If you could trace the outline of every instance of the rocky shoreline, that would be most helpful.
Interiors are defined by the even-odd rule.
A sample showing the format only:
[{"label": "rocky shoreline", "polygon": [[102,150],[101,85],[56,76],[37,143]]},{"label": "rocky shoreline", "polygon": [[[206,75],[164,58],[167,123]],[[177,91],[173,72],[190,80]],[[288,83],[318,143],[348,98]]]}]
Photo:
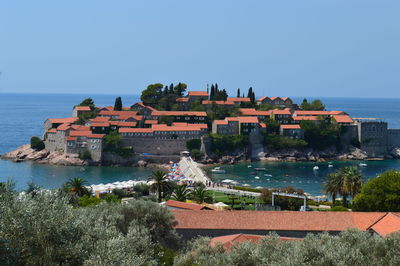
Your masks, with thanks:
[{"label": "rocky shoreline", "polygon": [[[317,151],[308,150],[302,151],[294,150],[290,150],[278,152],[273,152],[266,154],[260,154],[257,158],[249,159],[244,151],[236,154],[216,157],[208,157],[198,162],[204,165],[223,164],[233,164],[248,161],[286,162],[304,162],[308,161],[315,162],[336,161],[359,160],[373,160],[396,159],[400,159],[400,148],[393,149],[390,154],[377,158],[368,157],[367,153],[357,148],[352,147],[348,152],[337,154],[335,150]],[[94,163],[89,161],[81,160],[77,154],[67,154],[55,152],[51,152],[47,150],[38,151],[31,149],[30,145],[26,144],[12,151],[0,156],[1,159],[10,160],[17,163],[27,161],[42,164],[69,166],[83,166],[92,165],[101,166],[97,163]],[[130,166],[158,168],[165,170],[169,167],[167,164],[150,163],[143,160],[140,160]],[[120,166],[117,164],[113,164],[113,166]]]}]

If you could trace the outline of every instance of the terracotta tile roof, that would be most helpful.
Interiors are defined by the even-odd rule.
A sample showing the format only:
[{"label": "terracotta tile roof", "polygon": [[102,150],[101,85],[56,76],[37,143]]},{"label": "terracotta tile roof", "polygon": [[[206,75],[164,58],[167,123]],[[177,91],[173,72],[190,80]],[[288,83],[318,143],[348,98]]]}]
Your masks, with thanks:
[{"label": "terracotta tile roof", "polygon": [[266,128],[267,127],[265,123],[259,123],[260,127],[262,128]]},{"label": "terracotta tile roof", "polygon": [[228,124],[228,120],[214,120],[213,123],[217,125],[227,125]]},{"label": "terracotta tile roof", "polygon": [[283,97],[281,98],[284,102],[285,101],[289,99],[291,98],[288,97]]},{"label": "terracotta tile roof", "polygon": [[297,110],[296,112],[295,110],[295,115],[300,116],[305,116],[309,115],[314,116],[325,115],[329,115],[332,113],[329,111],[307,111]]},{"label": "terracotta tile roof", "polygon": [[77,137],[66,136],[66,140],[69,141],[76,141],[77,139]]},{"label": "terracotta tile roof", "polygon": [[334,110],[329,112],[331,113],[329,114],[334,115],[347,115],[347,113],[343,111],[336,111]]},{"label": "terracotta tile roof", "polygon": [[183,125],[184,126],[177,125],[179,126],[175,125],[168,126],[164,124],[155,124],[157,125],[152,125],[152,129],[155,131],[200,131],[203,126],[199,126],[195,124],[191,124],[191,126]]},{"label": "terracotta tile roof", "polygon": [[91,108],[88,106],[75,106],[75,110],[80,111],[91,111]]},{"label": "terracotta tile roof", "polygon": [[122,120],[128,120],[126,119],[132,118],[138,121],[144,120],[142,119],[145,117],[138,115],[126,114],[122,114],[120,115],[119,115],[117,119]]},{"label": "terracotta tile roof", "polygon": [[261,102],[267,98],[266,96],[263,96],[261,97],[256,101]]},{"label": "terracotta tile roof", "polygon": [[316,116],[294,116],[292,117],[294,121],[298,121],[305,120],[314,121],[321,120]]},{"label": "terracotta tile roof", "polygon": [[215,229],[248,230],[263,230],[304,231],[342,231],[351,228],[356,228],[360,230],[365,231],[378,220],[383,217],[386,213],[378,212],[309,212],[287,211],[224,211],[220,212],[208,211],[194,211],[174,210],[173,212],[175,217],[178,222],[177,229]]},{"label": "terracotta tile roof", "polygon": [[243,234],[232,234],[234,235],[229,235],[217,237],[215,237],[210,240],[210,246],[213,247],[217,246],[218,244],[222,244],[225,249],[229,251],[231,250],[232,246],[239,243],[248,242],[256,243],[260,241],[262,239],[266,237],[266,236],[261,235]]},{"label": "terracotta tile roof", "polygon": [[269,111],[265,111],[257,110],[253,108],[239,108],[240,112],[244,115],[248,115],[261,116],[270,116],[271,112]]},{"label": "terracotta tile roof", "polygon": [[104,134],[89,134],[85,137],[89,138],[93,138],[100,139],[104,137],[106,135]]},{"label": "terracotta tile roof", "polygon": [[188,96],[201,96],[208,97],[208,95],[209,95],[207,91],[189,91],[188,94]]},{"label": "terracotta tile roof", "polygon": [[145,122],[143,123],[148,124],[158,124],[158,120],[145,120]]},{"label": "terracotta tile roof", "polygon": [[82,131],[90,131],[90,127],[86,126],[78,125],[73,125],[75,124],[71,125],[71,127],[73,130]]},{"label": "terracotta tile roof", "polygon": [[285,129],[301,129],[300,125],[289,125],[285,124],[287,125],[280,125],[280,128]]},{"label": "terracotta tile roof", "polygon": [[400,232],[400,214],[390,213],[386,215],[381,219],[373,225],[370,228],[378,234],[383,237],[386,237],[388,234],[396,232]]},{"label": "terracotta tile roof", "polygon": [[79,119],[76,117],[71,117],[69,118],[50,118],[48,119],[52,124],[56,124],[73,123],[75,122]]},{"label": "terracotta tile roof", "polygon": [[248,117],[242,116],[244,117],[237,117],[237,119],[239,122],[240,123],[259,123],[259,121],[257,117]]},{"label": "terracotta tile roof", "polygon": [[271,110],[271,113],[278,115],[290,115],[292,114],[290,110],[288,109],[281,110],[277,109],[273,109],[275,110]]},{"label": "terracotta tile roof", "polygon": [[227,101],[215,101],[206,100],[202,101],[202,104],[205,105],[210,105],[214,104],[219,105],[233,105],[234,103],[235,102]]},{"label": "terracotta tile roof", "polygon": [[206,112],[198,111],[153,111],[151,115],[154,116],[197,116],[206,117],[207,115],[207,113]]},{"label": "terracotta tile roof", "polygon": [[133,116],[137,115],[137,112],[135,111],[106,111],[104,110],[99,112],[99,115],[106,116],[123,116],[121,115],[128,116]]},{"label": "terracotta tile roof", "polygon": [[171,207],[180,209],[193,210],[198,210],[209,209],[204,206],[199,204],[193,203],[187,203],[173,200],[169,200],[165,202],[165,205]]},{"label": "terracotta tile roof", "polygon": [[251,101],[250,98],[244,97],[246,98],[240,97],[229,97],[228,96],[227,101],[232,102],[249,102]]},{"label": "terracotta tile roof", "polygon": [[151,128],[121,128],[117,131],[120,133],[152,133],[155,131]]},{"label": "terracotta tile roof", "polygon": [[183,126],[192,127],[206,129],[208,128],[207,124],[202,123],[200,124],[195,124],[183,122],[174,122],[173,121],[172,126]]},{"label": "terracotta tile roof", "polygon": [[188,102],[189,100],[189,98],[185,97],[181,97],[183,98],[178,98],[177,97],[176,102]]},{"label": "terracotta tile roof", "polygon": [[91,122],[105,122],[110,120],[110,117],[104,117],[98,116],[94,118],[89,120]]},{"label": "terracotta tile roof", "polygon": [[71,131],[69,134],[69,136],[74,137],[87,137],[87,136],[92,134],[93,133],[89,130],[90,131]]},{"label": "terracotta tile roof", "polygon": [[59,126],[57,128],[58,131],[65,131],[71,128],[70,123],[66,123],[62,124]]},{"label": "terracotta tile roof", "polygon": [[118,121],[117,126],[122,127],[135,127],[137,126],[137,122],[119,122]]},{"label": "terracotta tile roof", "polygon": [[51,133],[54,134],[52,133],[57,133],[57,129],[53,128],[51,129],[50,129],[46,132]]},{"label": "terracotta tile roof", "polygon": [[100,122],[98,123],[93,123],[92,122],[91,127],[108,127],[110,126],[110,122]]},{"label": "terracotta tile roof", "polygon": [[269,98],[273,101],[277,99],[280,99],[280,97],[274,96],[275,97],[271,97]]},{"label": "terracotta tile roof", "polygon": [[345,115],[333,115],[333,117],[337,123],[351,123],[355,122],[349,117],[351,116]]}]

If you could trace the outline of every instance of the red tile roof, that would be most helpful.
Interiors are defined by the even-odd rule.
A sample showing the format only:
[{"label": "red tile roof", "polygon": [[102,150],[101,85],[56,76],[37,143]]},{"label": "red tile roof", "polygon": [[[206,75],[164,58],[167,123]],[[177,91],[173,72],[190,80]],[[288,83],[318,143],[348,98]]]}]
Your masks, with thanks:
[{"label": "red tile roof", "polygon": [[53,128],[51,129],[50,129],[46,132],[51,133],[53,133],[51,134],[57,133],[57,129]]},{"label": "red tile roof", "polygon": [[246,98],[240,97],[229,97],[228,96],[227,101],[232,102],[249,102],[251,101],[250,98],[244,97]]},{"label": "red tile roof", "polygon": [[254,108],[239,108],[240,112],[244,115],[261,116],[270,116],[271,112],[269,111],[265,111],[257,110]]},{"label": "red tile roof", "polygon": [[143,123],[148,124],[158,124],[158,120],[145,120],[145,122]]},{"label": "red tile roof", "polygon": [[117,126],[122,127],[135,127],[137,126],[137,122],[119,122],[118,121]]},{"label": "red tile roof", "polygon": [[189,91],[188,94],[188,96],[201,96],[208,97],[208,95],[209,95],[207,91]]},{"label": "red tile roof", "polygon": [[331,113],[329,114],[334,115],[347,115],[347,113],[343,111],[336,111],[334,110],[329,112]]},{"label": "red tile roof", "polygon": [[151,128],[121,128],[117,131],[120,133],[152,133],[155,131]]},{"label": "red tile roof", "polygon": [[227,101],[215,101],[206,100],[202,101],[202,104],[206,105],[210,105],[214,104],[219,105],[233,105],[234,103],[235,102]]},{"label": "red tile roof", "polygon": [[206,117],[207,115],[207,113],[206,112],[198,111],[153,111],[151,115],[154,116],[197,116]]},{"label": "red tile roof", "polygon": [[75,110],[80,111],[91,111],[91,107],[87,106],[75,106]]},{"label": "red tile roof", "polygon": [[393,213],[389,213],[386,215],[381,219],[369,228],[371,229],[381,236],[385,238],[388,234],[396,232],[400,232],[400,215],[398,212],[397,214]]},{"label": "red tile roof", "polygon": [[91,127],[108,127],[110,126],[110,122],[100,122],[98,123],[93,123],[92,122]]},{"label": "red tile roof", "polygon": [[329,111],[309,111],[297,110],[296,112],[295,110],[295,115],[300,116],[305,116],[309,115],[314,116],[325,115],[329,115],[332,113]]},{"label": "red tile roof", "polygon": [[97,116],[99,117],[96,117],[92,119],[88,120],[91,122],[105,122],[110,120],[110,117],[103,117]]},{"label": "red tile roof", "polygon": [[66,123],[62,124],[59,126],[57,128],[58,131],[65,131],[71,128],[70,123]]},{"label": "red tile roof", "polygon": [[52,124],[56,124],[73,123],[75,122],[79,119],[76,117],[71,117],[69,118],[50,118],[48,119]]},{"label": "red tile roof", "polygon": [[280,128],[285,129],[301,129],[300,125],[289,125],[285,124],[287,125],[280,125]]},{"label": "red tile roof", "polygon": [[239,117],[235,118],[240,122],[238,123],[259,123],[259,121],[257,117],[248,117],[242,116],[244,117]]},{"label": "red tile roof", "polygon": [[314,121],[321,120],[316,116],[294,116],[292,117],[294,121],[300,121],[305,120]]},{"label": "red tile roof", "polygon": [[137,115],[137,112],[135,111],[108,111],[108,110],[106,111],[104,110],[99,112],[99,115],[106,116],[133,116]]},{"label": "red tile roof", "polygon": [[181,97],[183,98],[178,98],[177,97],[176,102],[188,102],[189,100],[189,98],[185,97]]},{"label": "red tile roof", "polygon": [[174,210],[173,212],[175,217],[178,222],[177,229],[210,229],[243,230],[302,231],[343,231],[350,228],[356,228],[363,231],[367,230],[370,226],[383,217],[387,213],[377,212],[309,212],[287,211],[223,211],[219,212],[211,211],[194,211]]},{"label": "red tile roof", "polygon": [[277,109],[273,109],[275,110],[271,110],[271,113],[278,115],[290,115],[292,114],[290,110],[288,109],[281,110]]},{"label": "red tile roof", "polygon": [[77,137],[66,136],[66,140],[69,141],[76,141],[77,139]]},{"label": "red tile roof", "polygon": [[349,117],[351,116],[345,115],[333,115],[333,117],[337,123],[351,123],[355,122]]},{"label": "red tile roof", "polygon": [[261,102],[267,98],[266,96],[263,96],[261,97],[256,101]]},{"label": "red tile roof", "polygon": [[217,125],[227,125],[228,124],[228,120],[214,120],[213,123]]},{"label": "red tile roof", "polygon": [[217,237],[215,237],[210,240],[210,246],[213,247],[217,246],[218,244],[222,244],[225,249],[229,251],[230,249],[231,251],[232,246],[239,243],[248,242],[256,243],[260,241],[262,239],[266,237],[266,236],[259,235],[245,234],[232,234],[234,235],[229,235]]},{"label": "red tile roof", "polygon": [[165,202],[165,205],[171,207],[180,209],[193,210],[197,210],[210,209],[202,205],[194,203],[187,203],[173,200],[169,200]]}]

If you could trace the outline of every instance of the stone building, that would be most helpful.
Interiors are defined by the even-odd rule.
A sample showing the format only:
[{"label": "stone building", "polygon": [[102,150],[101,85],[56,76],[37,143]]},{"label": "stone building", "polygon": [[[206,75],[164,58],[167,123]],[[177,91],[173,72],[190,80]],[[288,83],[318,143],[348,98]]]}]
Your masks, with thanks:
[{"label": "stone building", "polygon": [[382,120],[377,119],[365,118],[354,119],[358,129],[358,137],[360,144],[361,149],[365,151],[370,156],[377,156],[386,154],[388,150],[388,127],[387,123]]},{"label": "stone building", "polygon": [[90,113],[92,111],[91,107],[87,106],[75,106],[73,109],[72,113],[72,117],[78,117],[83,114],[86,113]]},{"label": "stone building", "polygon": [[257,104],[265,104],[277,107],[288,108],[293,108],[294,106],[293,100],[288,97],[271,97],[263,96],[257,100]]},{"label": "stone building", "polygon": [[304,139],[304,131],[305,130],[301,129],[300,125],[293,124],[291,125],[280,125],[280,135],[298,139]]}]

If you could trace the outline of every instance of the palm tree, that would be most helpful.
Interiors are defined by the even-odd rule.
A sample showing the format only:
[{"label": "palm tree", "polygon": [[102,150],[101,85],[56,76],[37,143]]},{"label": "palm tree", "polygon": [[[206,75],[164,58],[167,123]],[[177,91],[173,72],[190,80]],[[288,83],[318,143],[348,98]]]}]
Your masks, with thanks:
[{"label": "palm tree", "polygon": [[87,183],[85,179],[77,177],[78,178],[71,178],[66,184],[67,190],[70,192],[77,194],[78,196],[82,196],[88,193],[88,190],[84,185]]},{"label": "palm tree", "polygon": [[174,190],[173,195],[172,193],[172,198],[175,200],[185,202],[190,193],[186,185],[178,185]]},{"label": "palm tree", "polygon": [[341,179],[339,174],[337,173],[331,173],[327,175],[327,182],[324,186],[324,191],[332,197],[332,201],[334,205],[336,201],[336,196],[340,193],[341,189]]},{"label": "palm tree", "polygon": [[191,193],[191,197],[198,203],[202,203],[210,200],[211,198],[211,197],[208,190],[207,190],[203,187],[196,187]]},{"label": "palm tree", "polygon": [[157,192],[158,196],[158,202],[161,202],[162,198],[162,194],[164,190],[167,190],[170,185],[168,181],[165,179],[166,175],[167,174],[163,171],[155,171],[152,173],[152,177],[153,183],[150,187],[150,190],[153,192]]},{"label": "palm tree", "polygon": [[351,196],[353,199],[355,196],[361,189],[363,178],[362,173],[355,167],[345,167],[341,169],[342,180],[343,178],[342,184],[343,202],[345,206],[347,203],[347,196]]}]

